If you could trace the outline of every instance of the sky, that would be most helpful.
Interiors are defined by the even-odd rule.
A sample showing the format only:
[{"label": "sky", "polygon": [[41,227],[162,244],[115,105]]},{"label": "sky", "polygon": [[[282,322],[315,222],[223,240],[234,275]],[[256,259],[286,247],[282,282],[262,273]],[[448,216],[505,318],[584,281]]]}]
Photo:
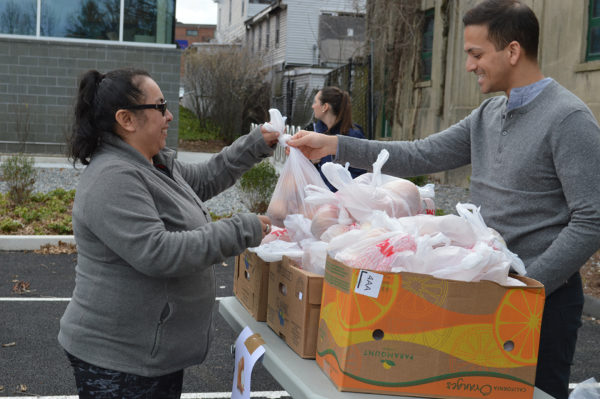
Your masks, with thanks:
[{"label": "sky", "polygon": [[212,0],[176,0],[176,18],[179,22],[191,24],[217,24],[217,4]]}]

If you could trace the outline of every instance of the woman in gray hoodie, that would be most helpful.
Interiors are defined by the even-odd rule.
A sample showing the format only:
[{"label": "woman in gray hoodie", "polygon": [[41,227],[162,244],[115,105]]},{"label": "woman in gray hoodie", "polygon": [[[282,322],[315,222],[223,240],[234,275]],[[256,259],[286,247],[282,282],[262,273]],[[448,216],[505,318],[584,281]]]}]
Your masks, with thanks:
[{"label": "woman in gray hoodie", "polygon": [[212,265],[242,252],[245,248],[256,246],[270,229],[269,218],[253,214],[240,214],[213,222],[204,202],[232,185],[246,171],[262,159],[272,154],[278,135],[258,127],[204,163],[190,164],[178,162],[175,151],[165,147],[169,123],[173,118],[159,87],[146,71],[122,69],[103,74],[90,70],[81,77],[75,113],[75,123],[69,145],[70,157],[86,165],[77,188],[73,210],[73,228],[78,251],[75,288],[70,302],[60,322],[59,341],[72,364],[80,397],[126,398],[180,398],[184,368],[202,362],[206,357],[211,336],[211,325],[215,293],[215,279]]}]

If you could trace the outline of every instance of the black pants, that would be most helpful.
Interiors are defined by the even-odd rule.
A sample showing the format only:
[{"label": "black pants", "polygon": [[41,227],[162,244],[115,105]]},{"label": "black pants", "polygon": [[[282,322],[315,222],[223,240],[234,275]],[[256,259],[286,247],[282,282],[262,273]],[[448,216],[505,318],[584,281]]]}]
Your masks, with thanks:
[{"label": "black pants", "polygon": [[181,397],[183,378],[183,370],[159,377],[145,377],[97,367],[81,360],[70,354],[66,353],[73,368],[79,397],[85,399],[91,398],[98,399],[176,399]]},{"label": "black pants", "polygon": [[567,399],[569,395],[568,389],[571,367],[575,351],[578,329],[582,325],[581,320],[584,298],[580,274],[576,273],[563,285],[546,298],[541,328],[540,343],[535,386],[557,399]]}]

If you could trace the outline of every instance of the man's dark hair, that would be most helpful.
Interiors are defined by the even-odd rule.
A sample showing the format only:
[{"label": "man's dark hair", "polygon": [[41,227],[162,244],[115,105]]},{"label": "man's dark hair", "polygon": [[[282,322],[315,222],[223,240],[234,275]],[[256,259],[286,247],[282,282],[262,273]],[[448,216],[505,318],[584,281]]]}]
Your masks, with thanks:
[{"label": "man's dark hair", "polygon": [[504,48],[512,41],[517,41],[525,51],[525,55],[531,59],[537,59],[538,46],[539,40],[539,23],[534,13],[529,7],[518,0],[485,0],[468,11],[463,18],[463,23],[465,27],[472,25],[486,25],[488,28],[488,37],[498,51]]}]

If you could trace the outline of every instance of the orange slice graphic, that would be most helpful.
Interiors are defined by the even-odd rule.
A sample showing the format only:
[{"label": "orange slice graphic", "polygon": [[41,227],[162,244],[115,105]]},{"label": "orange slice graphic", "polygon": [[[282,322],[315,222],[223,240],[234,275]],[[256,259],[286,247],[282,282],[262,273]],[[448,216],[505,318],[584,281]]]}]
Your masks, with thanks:
[{"label": "orange slice graphic", "polygon": [[[400,279],[399,274],[389,274],[384,277],[378,297],[374,298],[352,292],[347,294],[338,290],[336,293],[337,315],[343,329],[348,330],[357,330],[367,328],[383,318],[392,308],[399,291],[398,287]],[[356,273],[353,277],[352,288],[354,288],[356,281]]]},{"label": "orange slice graphic", "polygon": [[514,362],[524,365],[531,365],[536,363],[538,354],[539,338],[544,302],[544,295],[526,289],[511,289],[505,295],[495,315],[494,327],[495,337],[500,347],[504,347],[503,353]]}]

